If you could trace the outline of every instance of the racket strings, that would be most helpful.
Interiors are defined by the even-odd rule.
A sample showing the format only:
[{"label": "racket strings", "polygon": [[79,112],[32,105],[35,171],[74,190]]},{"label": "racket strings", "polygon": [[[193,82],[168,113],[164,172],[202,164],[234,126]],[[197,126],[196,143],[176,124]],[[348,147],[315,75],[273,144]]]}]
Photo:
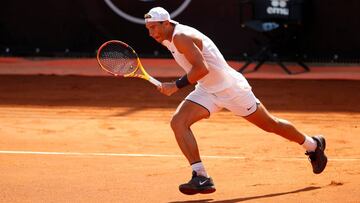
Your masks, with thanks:
[{"label": "racket strings", "polygon": [[137,57],[136,53],[134,53],[132,49],[121,44],[115,43],[110,43],[103,47],[99,54],[100,61],[104,68],[116,75],[124,75],[132,73],[137,67],[138,62],[137,61]]}]

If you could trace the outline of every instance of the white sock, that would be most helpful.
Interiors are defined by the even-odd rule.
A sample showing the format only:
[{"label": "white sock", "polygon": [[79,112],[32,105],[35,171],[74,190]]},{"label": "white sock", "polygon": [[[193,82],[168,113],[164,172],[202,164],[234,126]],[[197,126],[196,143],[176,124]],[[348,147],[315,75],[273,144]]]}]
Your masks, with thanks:
[{"label": "white sock", "polygon": [[208,177],[208,174],[207,174],[205,169],[202,163],[203,162],[198,162],[191,165],[193,172],[194,170],[197,174],[198,175],[206,177]]},{"label": "white sock", "polygon": [[305,140],[303,144],[302,145],[306,150],[307,152],[311,152],[315,151],[315,150],[317,147],[317,142],[312,138],[308,136],[305,136]]}]

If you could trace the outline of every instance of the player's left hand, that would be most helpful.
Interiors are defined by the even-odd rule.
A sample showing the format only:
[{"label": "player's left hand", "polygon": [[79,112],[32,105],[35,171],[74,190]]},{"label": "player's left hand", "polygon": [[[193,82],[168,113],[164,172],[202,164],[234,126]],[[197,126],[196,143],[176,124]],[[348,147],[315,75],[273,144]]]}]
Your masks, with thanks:
[{"label": "player's left hand", "polygon": [[159,86],[157,88],[161,93],[165,95],[170,96],[176,92],[178,91],[178,89],[175,83],[176,82],[165,82],[163,83]]}]

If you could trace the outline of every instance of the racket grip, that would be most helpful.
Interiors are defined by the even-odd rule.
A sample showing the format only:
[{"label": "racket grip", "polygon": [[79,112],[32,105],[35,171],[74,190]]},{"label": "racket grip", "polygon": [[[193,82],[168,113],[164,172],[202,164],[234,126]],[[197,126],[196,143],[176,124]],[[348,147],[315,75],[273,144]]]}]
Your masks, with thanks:
[{"label": "racket grip", "polygon": [[149,82],[150,82],[156,86],[161,86],[161,82],[157,80],[150,76],[149,78]]}]

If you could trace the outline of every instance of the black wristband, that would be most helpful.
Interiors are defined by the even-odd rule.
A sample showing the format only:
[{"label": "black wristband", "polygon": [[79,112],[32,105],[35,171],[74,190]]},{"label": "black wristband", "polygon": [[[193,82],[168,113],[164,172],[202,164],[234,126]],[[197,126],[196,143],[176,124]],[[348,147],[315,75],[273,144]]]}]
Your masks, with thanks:
[{"label": "black wristband", "polygon": [[190,83],[187,77],[187,74],[185,74],[185,75],[175,81],[175,83],[177,87],[178,88],[180,89],[190,84]]}]

